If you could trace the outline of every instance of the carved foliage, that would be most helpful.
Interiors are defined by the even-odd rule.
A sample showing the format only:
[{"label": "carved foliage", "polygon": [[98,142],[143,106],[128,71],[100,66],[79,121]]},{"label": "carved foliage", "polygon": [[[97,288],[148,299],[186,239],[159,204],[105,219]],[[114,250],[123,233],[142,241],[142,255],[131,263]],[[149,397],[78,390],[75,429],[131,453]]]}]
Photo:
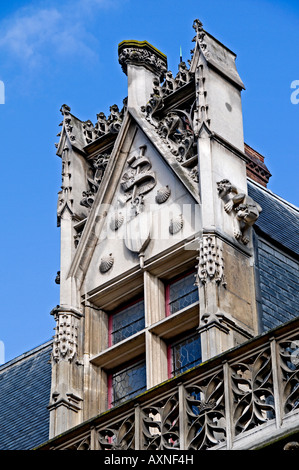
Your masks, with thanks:
[{"label": "carved foliage", "polygon": [[[179,162],[184,162],[193,155],[192,151],[194,143],[193,121],[192,117],[193,111],[193,106],[189,109],[173,109],[167,112],[164,118],[154,114],[163,109],[164,104],[163,101],[165,96],[169,94],[174,85],[170,86],[162,87],[154,80],[154,88],[149,101],[142,109],[145,114],[147,120],[155,127],[156,131]],[[185,75],[181,73],[181,77],[178,81],[178,84],[182,82]],[[174,79],[173,83],[176,83]]]},{"label": "carved foliage", "polygon": [[143,64],[149,67],[162,77],[166,71],[166,61],[153,52],[145,48],[133,47],[127,47],[123,48],[119,54],[119,62],[125,74],[127,70],[127,64],[132,63]]},{"label": "carved foliage", "polygon": [[155,123],[153,116],[156,112],[162,109],[164,105],[164,99],[171,94],[190,82],[194,78],[194,74],[188,69],[185,62],[181,62],[179,65],[179,70],[176,76],[174,78],[171,71],[166,71],[165,75],[165,79],[162,85],[156,77],[153,81],[153,91],[150,96],[149,102],[144,106],[140,109],[145,113],[147,119],[153,124]]},{"label": "carved foliage", "polygon": [[65,450],[72,450],[70,451],[81,450],[86,451],[91,450],[91,442],[90,436],[88,436],[76,442],[69,446],[70,447],[65,448]]},{"label": "carved foliage", "polygon": [[153,82],[153,91],[147,104],[140,109],[144,112],[147,120],[155,127],[157,132],[169,147],[171,151],[176,157],[181,162],[186,160],[194,142],[194,138],[192,118],[192,110],[180,109],[174,109],[168,112],[162,118],[158,116],[158,112],[164,108],[164,99],[169,95],[188,83],[194,78],[194,74],[188,69],[185,62],[179,63],[179,71],[174,79],[171,71],[167,71],[164,83],[161,85],[156,78]]},{"label": "carved foliage", "polygon": [[291,412],[299,408],[299,340],[294,338],[294,340],[284,340],[279,343],[279,350],[280,364],[283,382],[283,391],[282,389],[283,397],[282,395],[284,413],[286,414]]},{"label": "carved foliage", "polygon": [[234,402],[234,408],[233,417],[236,435],[258,426],[275,417],[274,398],[271,357],[270,352],[270,348],[267,349],[248,358],[241,362],[232,365],[231,383],[232,387]]},{"label": "carved foliage", "polygon": [[206,450],[221,442],[225,441],[226,437],[225,407],[224,394],[224,383],[222,373],[220,373],[199,383],[188,386],[186,390],[187,432],[187,448],[194,450]]},{"label": "carved foliage", "polygon": [[100,450],[126,450],[135,448],[135,425],[134,414],[133,414],[117,422],[106,428],[100,429],[97,431],[98,439],[100,446]]},{"label": "carved foliage", "polygon": [[167,398],[148,407],[143,409],[142,422],[142,430],[144,446],[144,450],[159,450],[179,448],[179,412],[178,393],[175,393]]},{"label": "carved foliage", "polygon": [[[64,123],[64,126],[66,131],[71,141],[75,141],[76,140],[76,136],[74,132],[73,131],[74,126],[72,121],[72,117],[71,112],[70,114],[71,108],[67,105],[65,104],[64,103],[60,109],[61,114],[64,116],[64,120],[60,124],[61,127]],[[62,134],[60,133],[57,135],[59,136]],[[55,145],[58,146],[58,145],[59,144]]]},{"label": "carved foliage", "polygon": [[[80,435],[72,430],[68,442],[64,444],[64,449],[89,449],[92,445],[103,450],[124,449],[141,449],[155,450],[174,449],[207,450],[216,446],[234,448],[234,441],[242,442],[242,434],[246,438],[249,431],[252,446],[260,443],[259,436],[265,436],[264,431],[269,435],[269,430],[278,428],[285,433],[293,428],[298,412],[299,398],[298,375],[299,353],[298,322],[284,332],[281,338],[268,338],[263,335],[251,350],[250,342],[243,350],[247,354],[242,356],[224,356],[224,364],[212,361],[209,367],[203,366],[190,376],[188,372],[180,377],[180,383],[169,383],[170,389],[165,397],[165,386],[161,395],[155,390],[146,392],[142,399],[131,401],[131,407],[126,403],[123,409],[121,404],[116,413],[103,413],[101,423],[96,430],[96,436],[92,434],[87,436],[85,431]],[[298,448],[298,442],[288,442],[285,450]],[[71,396],[72,402],[77,397]],[[268,423],[273,426],[263,427]],[[74,443],[74,432],[77,439]]]}]

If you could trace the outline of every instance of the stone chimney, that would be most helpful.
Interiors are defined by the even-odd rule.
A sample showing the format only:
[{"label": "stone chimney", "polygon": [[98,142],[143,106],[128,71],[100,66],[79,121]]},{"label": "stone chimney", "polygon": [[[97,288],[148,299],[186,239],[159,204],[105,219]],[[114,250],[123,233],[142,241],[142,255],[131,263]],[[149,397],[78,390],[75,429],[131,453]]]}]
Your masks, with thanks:
[{"label": "stone chimney", "polygon": [[153,90],[153,85],[154,81],[161,82],[167,69],[167,57],[157,49],[146,41],[125,40],[120,43],[118,47],[119,61],[125,74],[128,76],[128,109],[132,108],[140,112],[140,107],[145,105],[148,101]]},{"label": "stone chimney", "polygon": [[260,184],[266,188],[269,180],[272,175],[267,167],[264,162],[264,156],[259,153],[247,144],[245,142],[245,153],[248,158],[247,165],[247,176]]}]

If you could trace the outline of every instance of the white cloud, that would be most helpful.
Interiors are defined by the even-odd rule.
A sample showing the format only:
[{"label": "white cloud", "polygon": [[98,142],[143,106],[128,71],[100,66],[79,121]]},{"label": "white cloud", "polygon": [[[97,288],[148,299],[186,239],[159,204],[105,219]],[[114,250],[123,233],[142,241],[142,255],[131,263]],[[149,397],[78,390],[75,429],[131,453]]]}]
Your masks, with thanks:
[{"label": "white cloud", "polygon": [[19,60],[25,62],[27,67],[39,66],[45,64],[47,57],[54,56],[67,58],[72,57],[85,57],[87,60],[96,58],[97,54],[92,46],[96,43],[96,39],[88,30],[89,23],[99,8],[103,8],[110,4],[110,0],[104,2],[103,0],[78,0],[71,2],[60,2],[57,6],[45,7],[32,6],[20,9],[12,16],[3,20],[0,24],[0,28],[2,32],[0,40],[0,50],[5,53],[9,54],[10,59]]}]

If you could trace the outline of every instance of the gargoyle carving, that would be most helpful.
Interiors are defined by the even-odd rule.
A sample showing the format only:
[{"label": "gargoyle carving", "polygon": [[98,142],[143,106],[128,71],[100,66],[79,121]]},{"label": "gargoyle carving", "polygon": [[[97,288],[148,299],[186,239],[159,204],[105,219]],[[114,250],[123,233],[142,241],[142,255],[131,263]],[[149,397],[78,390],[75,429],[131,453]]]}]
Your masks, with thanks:
[{"label": "gargoyle carving", "polygon": [[246,245],[249,241],[249,237],[248,233],[249,229],[257,220],[262,209],[261,206],[250,197],[244,193],[238,193],[238,190],[233,186],[229,180],[225,179],[217,183],[217,189],[220,197],[224,202],[224,209],[228,214],[235,210],[234,223],[234,237]]}]

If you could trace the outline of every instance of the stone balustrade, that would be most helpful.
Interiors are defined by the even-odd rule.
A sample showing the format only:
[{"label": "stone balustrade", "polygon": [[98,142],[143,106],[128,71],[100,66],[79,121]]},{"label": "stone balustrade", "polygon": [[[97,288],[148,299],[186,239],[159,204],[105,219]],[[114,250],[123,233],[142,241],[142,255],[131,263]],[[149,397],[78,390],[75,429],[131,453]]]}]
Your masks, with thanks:
[{"label": "stone balustrade", "polygon": [[280,440],[284,442],[286,436],[299,434],[299,388],[298,384],[299,346],[299,318],[261,335],[145,392],[131,400],[96,417],[40,446],[39,450],[148,450],[152,451],[175,450],[239,450],[263,448]]}]

